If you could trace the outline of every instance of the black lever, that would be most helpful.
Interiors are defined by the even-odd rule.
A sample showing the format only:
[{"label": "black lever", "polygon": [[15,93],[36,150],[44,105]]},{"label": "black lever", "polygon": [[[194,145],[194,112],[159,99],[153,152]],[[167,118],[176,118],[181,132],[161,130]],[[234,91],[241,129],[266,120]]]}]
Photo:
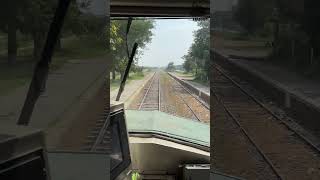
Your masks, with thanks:
[{"label": "black lever", "polygon": [[132,51],[131,55],[129,59],[128,64],[127,66],[121,82],[120,86],[116,99],[116,101],[119,101],[122,93],[124,89],[126,80],[130,70],[134,57],[134,56],[136,53],[136,52],[138,45],[139,44],[135,43],[133,48]]},{"label": "black lever", "polygon": [[42,55],[35,68],[33,76],[26,99],[17,124],[20,125],[28,125],[35,105],[38,99],[42,92],[45,88],[46,82],[48,75],[49,70],[49,66],[51,62],[51,58],[54,50],[55,45],[59,36],[63,23],[63,21],[66,15],[68,8],[70,4],[71,0],[59,0],[59,3],[55,13],[55,15],[50,27],[49,34],[48,32],[46,43],[42,52]]},{"label": "black lever", "polygon": [[130,17],[129,17],[127,25],[126,33],[126,37],[124,38],[126,38],[126,42],[127,54],[128,59],[130,59],[129,49],[128,44],[128,36],[132,22],[132,18]]},{"label": "black lever", "polygon": [[132,17],[129,17],[127,25],[126,34],[126,39],[127,55],[129,60],[125,71],[121,81],[120,87],[116,98],[116,101],[119,101],[122,93],[124,89],[126,80],[127,80],[128,75],[130,71],[131,66],[138,47],[138,45],[139,44],[135,43],[130,56],[129,52],[128,41],[128,36],[132,22]]}]

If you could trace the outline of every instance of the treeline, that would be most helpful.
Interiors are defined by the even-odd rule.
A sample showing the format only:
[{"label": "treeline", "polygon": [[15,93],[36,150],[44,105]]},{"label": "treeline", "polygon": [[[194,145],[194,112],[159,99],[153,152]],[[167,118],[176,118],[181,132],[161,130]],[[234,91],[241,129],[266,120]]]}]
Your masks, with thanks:
[{"label": "treeline", "polygon": [[320,26],[319,22],[320,18],[320,0],[238,0],[238,3],[234,10],[234,18],[245,30],[248,36],[256,35],[270,38],[272,42],[272,51],[271,58],[280,61],[285,61],[289,66],[291,64],[300,69],[308,69],[310,74],[314,73],[320,69]]},{"label": "treeline", "polygon": [[[50,23],[51,23],[57,6],[58,0],[2,0],[0,8],[0,30],[7,35],[7,49],[8,63],[12,65],[16,63],[17,53],[19,45],[17,34],[20,34],[32,42],[33,46],[33,56],[35,60],[39,59],[46,37]],[[93,15],[81,13],[90,6],[91,0],[84,0],[79,3],[75,0],[72,1],[68,11],[67,16],[64,22],[64,26],[62,34],[73,34],[78,36],[92,34],[98,34],[98,30],[100,35],[104,25],[104,22],[97,17]],[[58,51],[61,47],[61,40],[60,38],[56,47]]]},{"label": "treeline", "polygon": [[152,36],[152,30],[154,27],[154,20],[133,20],[130,29],[128,36],[126,38],[127,24],[127,20],[111,20],[110,37],[110,43],[112,59],[112,68],[111,66],[112,79],[116,79],[116,73],[119,73],[121,78],[123,74],[128,63],[128,57],[127,46],[128,44],[129,53],[131,53],[131,50],[135,42],[138,43],[138,47],[137,52],[135,56],[134,62],[131,67],[131,71],[135,72],[139,71],[142,72],[143,68],[138,66],[138,61],[143,52],[143,50],[148,43],[151,42]]},{"label": "treeline", "polygon": [[195,74],[196,81],[197,80],[207,82],[209,81],[210,61],[210,25],[209,20],[205,20],[207,21],[202,21],[198,22],[198,26],[201,26],[198,30],[194,32],[194,41],[189,49],[187,54],[183,57],[184,61],[183,66],[186,72],[190,72]]}]

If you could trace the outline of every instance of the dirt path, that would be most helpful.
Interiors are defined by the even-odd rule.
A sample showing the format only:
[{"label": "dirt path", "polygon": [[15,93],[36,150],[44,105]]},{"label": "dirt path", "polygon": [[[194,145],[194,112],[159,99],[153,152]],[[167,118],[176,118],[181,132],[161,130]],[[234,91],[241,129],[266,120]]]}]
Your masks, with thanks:
[{"label": "dirt path", "polygon": [[[124,90],[120,98],[120,102],[124,102],[125,108],[128,108],[129,105],[138,94],[138,90],[139,92],[145,85],[152,76],[153,74],[153,72],[149,72],[147,73],[146,73],[143,79],[136,80],[132,80],[127,84],[126,85]],[[111,104],[115,101],[118,91],[118,88],[110,92],[110,96]]]}]

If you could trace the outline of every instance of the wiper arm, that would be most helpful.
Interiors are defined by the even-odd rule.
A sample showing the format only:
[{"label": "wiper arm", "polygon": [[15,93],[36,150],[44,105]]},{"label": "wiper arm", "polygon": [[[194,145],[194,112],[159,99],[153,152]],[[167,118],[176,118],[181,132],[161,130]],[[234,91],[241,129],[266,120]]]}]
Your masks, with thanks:
[{"label": "wiper arm", "polygon": [[138,49],[138,45],[139,44],[135,43],[133,48],[132,51],[131,55],[129,59],[128,64],[127,66],[121,82],[120,86],[116,99],[116,101],[119,101],[122,93],[124,89],[126,80],[127,80],[128,75],[133,61],[134,57],[136,53],[137,47]]},{"label": "wiper arm", "polygon": [[128,38],[128,36],[132,22],[132,18],[130,17],[128,20],[128,22],[126,32],[126,43],[128,59],[129,59],[126,69],[122,78],[120,86],[116,99],[116,101],[119,101],[122,93],[124,89],[127,78],[130,71],[131,66],[138,47],[138,45],[139,44],[135,43],[132,50],[131,55],[129,55]]},{"label": "wiper arm", "polygon": [[63,22],[65,18],[68,8],[70,4],[71,0],[59,0],[59,2],[55,14],[54,18],[50,26],[49,32],[47,38],[42,54],[41,58],[38,62],[35,68],[33,76],[24,105],[17,123],[19,125],[28,125],[36,103],[40,95],[44,91],[49,71],[49,67],[56,43],[62,28]]}]

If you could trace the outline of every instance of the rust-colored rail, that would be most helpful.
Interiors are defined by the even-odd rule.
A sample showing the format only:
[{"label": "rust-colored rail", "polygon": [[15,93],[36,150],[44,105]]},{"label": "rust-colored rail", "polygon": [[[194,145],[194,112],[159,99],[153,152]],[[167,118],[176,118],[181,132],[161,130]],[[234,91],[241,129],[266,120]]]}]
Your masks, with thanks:
[{"label": "rust-colored rail", "polygon": [[222,68],[217,65],[214,66],[213,89],[213,94],[223,107],[227,113],[254,146],[264,159],[270,166],[279,179],[315,179],[320,178],[320,173],[306,173],[311,169],[319,169],[320,155],[318,147],[305,137],[294,129],[284,121],[278,117],[244,88],[229,76]]},{"label": "rust-colored rail", "polygon": [[142,101],[141,101],[138,109],[141,110],[159,110],[159,112],[161,107],[160,96],[160,83],[159,72],[155,72],[151,80],[146,92],[143,97]]}]

